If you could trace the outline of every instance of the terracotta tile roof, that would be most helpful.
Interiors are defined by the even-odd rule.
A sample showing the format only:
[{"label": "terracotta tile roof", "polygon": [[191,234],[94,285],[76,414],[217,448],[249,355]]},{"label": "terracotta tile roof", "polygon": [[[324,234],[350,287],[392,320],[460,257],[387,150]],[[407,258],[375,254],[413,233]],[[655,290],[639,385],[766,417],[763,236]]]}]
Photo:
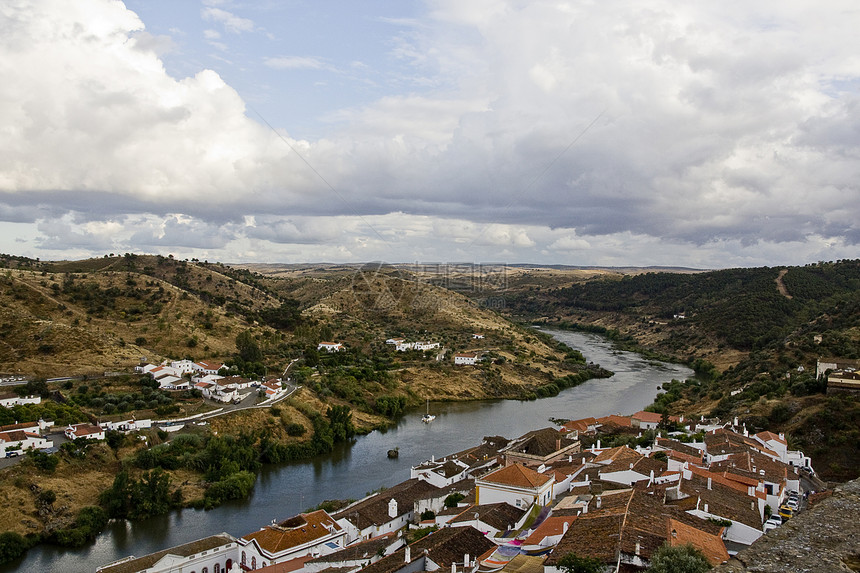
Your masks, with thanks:
[{"label": "terracotta tile roof", "polygon": [[393,543],[397,537],[397,532],[392,532],[387,534],[375,537],[365,541],[351,545],[343,549],[330,554],[321,556],[310,561],[312,563],[335,563],[347,561],[355,561],[363,559],[370,559],[377,555],[378,551],[387,547]]},{"label": "terracotta tile roof", "polygon": [[528,467],[518,464],[514,464],[495,471],[481,478],[480,481],[524,488],[539,488],[554,478],[552,475],[542,474]]},{"label": "terracotta tile roof", "polygon": [[7,432],[15,430],[38,429],[40,423],[36,422],[29,422],[25,423],[19,423],[1,426],[0,427],[0,432]]},{"label": "terracotta tile roof", "polygon": [[303,568],[305,564],[312,559],[308,556],[305,556],[270,565],[254,570],[258,573],[292,573],[293,571],[297,571]]},{"label": "terracotta tile roof", "polygon": [[546,457],[561,449],[577,443],[577,440],[568,437],[557,429],[550,427],[529,432],[509,443],[507,450],[518,453],[523,453],[534,456],[542,457]]},{"label": "terracotta tile roof", "polygon": [[255,540],[260,547],[271,555],[275,555],[291,549],[343,531],[336,521],[323,510],[319,510],[309,513],[304,513],[275,525],[265,527],[255,532],[246,535],[241,538],[248,541]]},{"label": "terracotta tile roof", "polygon": [[449,522],[450,524],[469,522],[476,518],[482,522],[498,530],[505,531],[513,527],[524,515],[526,511],[515,507],[505,502],[490,504],[477,506],[473,505],[463,509],[459,515]]},{"label": "terracotta tile roof", "polygon": [[702,499],[698,509],[703,511],[705,502],[709,505],[708,512],[726,519],[739,522],[757,529],[761,528],[762,522],[756,499],[732,487],[728,487],[718,482],[712,482],[712,489],[707,490],[707,480],[695,475],[693,480],[681,480],[680,488],[683,493],[690,496],[692,501],[689,505],[695,508],[697,499]]},{"label": "terracotta tile roof", "polygon": [[577,516],[558,516],[552,515],[543,521],[524,542],[527,545],[538,545],[545,537],[560,535],[564,533],[566,524],[569,527],[577,518]]},{"label": "terracotta tile roof", "polygon": [[600,451],[591,462],[598,463],[612,462],[617,460],[620,461],[635,462],[643,456],[634,450],[625,445]]},{"label": "terracotta tile roof", "polygon": [[549,555],[544,563],[545,566],[555,566],[562,557],[571,552],[583,557],[589,557],[597,559],[606,564],[615,564],[617,560],[617,553],[624,513],[595,515],[590,512],[580,516],[573,522],[556,547]]},{"label": "terracotta tile roof", "polygon": [[597,422],[602,425],[614,425],[624,427],[632,427],[632,420],[630,416],[609,415],[601,418],[597,418]]},{"label": "terracotta tile roof", "polygon": [[98,569],[98,573],[135,573],[150,568],[167,555],[174,555],[182,557],[187,557],[235,542],[235,539],[226,533],[223,533],[153,553],[142,557],[103,567]]},{"label": "terracotta tile roof", "polygon": [[78,438],[100,433],[104,431],[101,427],[90,424],[78,424],[71,426],[73,434]]},{"label": "terracotta tile roof", "polygon": [[574,430],[580,433],[587,433],[589,426],[594,426],[597,424],[597,420],[592,417],[577,420],[573,420],[569,421],[562,425],[563,429],[569,432]]},{"label": "terracotta tile roof", "polygon": [[631,416],[631,420],[638,420],[643,422],[656,423],[660,423],[662,419],[662,415],[658,413],[642,411],[639,411]]},{"label": "terracotta tile roof", "polygon": [[667,524],[667,535],[669,543],[673,546],[691,544],[703,552],[712,566],[715,566],[729,559],[729,555],[725,545],[720,535],[709,534],[702,530],[676,520],[669,518]]},{"label": "terracotta tile roof", "polygon": [[392,520],[388,513],[389,501],[394,498],[397,502],[399,515],[413,511],[415,501],[433,495],[439,495],[444,491],[423,480],[411,479],[384,490],[380,493],[346,508],[332,516],[336,519],[346,519],[360,529],[382,525]]},{"label": "terracotta tile roof", "polygon": [[27,440],[27,433],[22,430],[14,430],[12,431],[4,432],[0,432],[0,439],[6,442],[23,441]]},{"label": "terracotta tile roof", "polygon": [[774,433],[769,431],[763,431],[755,435],[755,437],[759,438],[763,441],[767,442],[772,440],[780,443],[784,445],[788,445],[785,439]]},{"label": "terracotta tile roof", "polygon": [[666,449],[691,456],[695,456],[701,459],[703,452],[678,440],[663,437],[659,437],[655,440],[657,445]]},{"label": "terracotta tile roof", "polygon": [[[478,557],[489,550],[496,548],[496,544],[489,540],[481,533],[472,527],[447,527],[434,532],[410,545],[411,563],[423,557],[426,549],[428,558],[441,568],[450,570],[452,563],[462,564],[466,554],[470,555],[470,560]],[[402,548],[392,554],[360,570],[369,573],[394,573],[405,565],[405,549]]]}]

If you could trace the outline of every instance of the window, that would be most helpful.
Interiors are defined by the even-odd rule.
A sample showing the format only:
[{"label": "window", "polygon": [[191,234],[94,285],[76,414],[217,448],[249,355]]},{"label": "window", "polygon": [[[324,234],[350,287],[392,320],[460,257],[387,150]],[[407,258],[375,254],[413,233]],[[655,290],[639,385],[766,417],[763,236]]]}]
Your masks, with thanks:
[{"label": "window", "polygon": [[201,573],[209,573],[207,567],[205,567],[203,568]]},{"label": "window", "polygon": [[252,569],[256,569],[257,568],[256,561],[256,557],[252,557],[251,563],[251,567]]},{"label": "window", "polygon": [[247,560],[246,559],[246,555],[245,551],[242,551],[241,556],[241,563],[242,565],[246,565]]},{"label": "window", "polygon": [[220,573],[220,564],[216,563],[214,566],[214,573]]}]

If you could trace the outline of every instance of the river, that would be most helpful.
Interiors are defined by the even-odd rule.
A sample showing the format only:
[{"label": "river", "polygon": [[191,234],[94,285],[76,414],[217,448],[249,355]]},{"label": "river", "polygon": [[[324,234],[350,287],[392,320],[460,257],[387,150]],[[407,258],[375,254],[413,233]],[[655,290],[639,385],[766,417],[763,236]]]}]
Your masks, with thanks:
[{"label": "river", "polygon": [[[245,501],[228,503],[210,511],[187,509],[137,523],[112,523],[93,544],[78,550],[65,550],[50,546],[37,546],[19,563],[0,566],[0,571],[93,572],[98,567],[131,554],[139,556],[221,532],[239,536],[252,532],[273,519],[283,520],[327,499],[359,498],[382,486],[390,486],[409,478],[410,467],[433,456],[440,457],[478,444],[483,436],[498,435],[513,439],[531,430],[549,426],[549,417],[574,419],[618,413],[632,414],[652,402],[659,385],[672,379],[685,379],[693,376],[693,371],[683,366],[647,360],[636,354],[613,350],[610,342],[598,336],[574,332],[546,330],[553,336],[583,353],[587,359],[616,373],[612,378],[591,380],[580,386],[562,391],[558,396],[532,401],[503,400],[460,403],[430,403],[430,410],[437,418],[430,424],[421,423],[422,410],[405,415],[396,426],[386,431],[376,431],[356,439],[353,444],[341,444],[330,454],[305,462],[265,467],[259,476],[252,497]],[[390,460],[385,453],[399,447],[399,459]]]}]

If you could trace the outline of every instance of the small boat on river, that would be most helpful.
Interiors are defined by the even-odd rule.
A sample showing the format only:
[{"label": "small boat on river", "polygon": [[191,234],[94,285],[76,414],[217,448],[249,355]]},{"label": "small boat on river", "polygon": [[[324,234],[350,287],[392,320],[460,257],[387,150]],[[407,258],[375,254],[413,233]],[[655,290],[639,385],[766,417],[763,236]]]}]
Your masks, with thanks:
[{"label": "small boat on river", "polygon": [[422,416],[421,421],[425,423],[429,423],[433,421],[435,419],[435,415],[431,415],[429,412],[429,398],[427,401],[427,408],[426,413]]}]

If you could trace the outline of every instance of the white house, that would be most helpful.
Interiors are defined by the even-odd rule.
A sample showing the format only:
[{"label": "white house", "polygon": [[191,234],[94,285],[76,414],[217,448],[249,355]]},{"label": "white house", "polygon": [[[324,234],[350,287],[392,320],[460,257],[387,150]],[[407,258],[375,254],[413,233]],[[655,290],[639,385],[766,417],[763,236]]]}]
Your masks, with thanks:
[{"label": "white house", "polygon": [[343,344],[334,342],[319,342],[317,350],[324,350],[328,352],[339,352],[345,348]]},{"label": "white house", "polygon": [[308,513],[303,513],[282,522],[268,525],[253,533],[244,536],[237,541],[240,545],[240,563],[246,566],[250,565],[249,557],[259,556],[260,562],[266,561],[269,565],[303,557],[316,557],[333,553],[345,547],[346,532],[324,509]]},{"label": "white house", "polygon": [[128,433],[152,428],[152,423],[151,419],[137,420],[133,418],[131,419],[114,422],[100,422],[100,427],[106,431],[110,430]]},{"label": "white house", "polygon": [[99,426],[86,423],[82,423],[68,426],[64,433],[69,440],[74,440],[78,438],[84,438],[100,440],[105,440],[105,430]]},{"label": "white house", "polygon": [[194,372],[202,373],[206,375],[217,375],[221,368],[223,368],[227,365],[220,361],[200,361],[193,363]]},{"label": "white house", "polygon": [[477,353],[458,353],[454,355],[454,365],[475,365],[477,362]]},{"label": "white house", "polygon": [[533,504],[545,507],[553,498],[553,488],[555,481],[554,474],[542,474],[524,465],[514,464],[495,471],[481,478],[475,479],[476,493],[476,504],[480,505],[504,502],[518,508],[527,508]]},{"label": "white house", "polygon": [[0,457],[14,456],[23,454],[25,450],[34,449],[45,449],[53,446],[53,442],[41,437],[38,433],[27,432],[22,430],[11,430],[13,431],[0,432]]},{"label": "white house", "polygon": [[441,488],[446,487],[467,478],[470,472],[470,465],[456,459],[444,459],[439,461],[431,460],[418,465],[411,468],[411,478],[417,478],[425,480],[435,486]]},{"label": "white house", "polygon": [[[172,573],[178,571],[195,571],[211,573],[238,573],[243,570],[239,565],[239,545],[236,539],[226,533],[221,534],[194,541],[137,558],[127,557],[97,569],[97,573]],[[257,562],[255,558],[255,569],[257,564],[261,567],[269,563]]]},{"label": "white house", "polygon": [[195,364],[193,361],[185,359],[187,360],[172,361],[169,366],[178,372],[180,376],[187,373],[193,373],[196,369]]},{"label": "white house", "polygon": [[16,405],[33,404],[37,404],[41,403],[41,396],[27,396],[23,397],[13,393],[4,393],[0,395],[0,406],[10,408]]}]

